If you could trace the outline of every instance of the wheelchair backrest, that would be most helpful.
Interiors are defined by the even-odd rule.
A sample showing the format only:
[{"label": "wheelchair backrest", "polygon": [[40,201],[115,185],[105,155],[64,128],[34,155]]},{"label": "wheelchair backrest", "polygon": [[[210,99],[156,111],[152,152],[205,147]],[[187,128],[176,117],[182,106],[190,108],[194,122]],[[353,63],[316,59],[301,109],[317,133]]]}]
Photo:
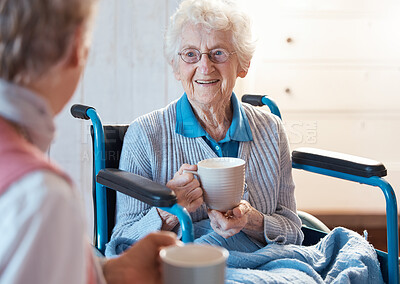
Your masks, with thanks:
[{"label": "wheelchair backrest", "polygon": [[[129,125],[104,125],[105,152],[103,159],[105,160],[105,168],[118,168],[122,147],[124,137]],[[110,239],[115,222],[115,212],[116,194],[114,190],[107,188],[107,214],[108,232],[108,236]],[[93,206],[94,212],[94,243],[97,244],[97,230],[96,203],[95,201]],[[93,200],[96,200],[96,175],[94,172],[95,167],[93,166],[93,173],[92,190]],[[94,137],[93,126],[91,126],[91,135],[93,141]],[[95,152],[93,148],[93,164],[96,158],[94,156]]]}]

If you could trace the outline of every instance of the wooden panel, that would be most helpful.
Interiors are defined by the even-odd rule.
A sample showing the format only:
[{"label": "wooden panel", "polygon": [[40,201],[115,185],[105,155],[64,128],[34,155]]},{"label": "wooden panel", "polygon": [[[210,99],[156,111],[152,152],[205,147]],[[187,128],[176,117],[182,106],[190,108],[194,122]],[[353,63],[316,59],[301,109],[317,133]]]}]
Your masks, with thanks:
[{"label": "wooden panel", "polygon": [[167,17],[166,8],[166,1],[154,1],[145,2],[129,1],[103,2],[104,9],[100,10],[98,25],[94,40],[90,63],[85,73],[85,82],[101,82],[101,84],[85,84],[85,101],[96,106],[105,122],[114,123],[126,123],[141,115],[165,105],[167,96],[166,83],[166,64],[163,54],[163,29]]},{"label": "wooden panel", "polygon": [[340,226],[348,228],[357,232],[361,235],[364,235],[364,230],[367,230],[368,234],[368,241],[377,249],[387,252],[387,245],[386,222],[386,216],[381,214],[358,214],[354,212],[348,212],[348,214],[345,212],[339,214],[335,214],[316,212],[308,212],[315,216],[319,219],[331,229]]},{"label": "wooden panel", "polygon": [[298,170],[295,170],[293,175],[296,186],[295,192],[298,209],[306,212],[313,211],[322,211],[335,212],[339,213],[344,211],[348,211],[364,213],[370,213],[385,214],[385,201],[384,196],[379,188],[359,184],[319,175]]},{"label": "wooden panel", "polygon": [[[247,93],[267,94],[272,96],[280,106],[291,144],[292,149],[301,146],[314,147],[368,157],[383,162],[388,170],[387,180],[391,183],[398,196],[400,187],[400,153],[398,149],[400,122],[399,112],[400,74],[400,35],[396,30],[400,23],[399,17],[400,5],[398,1],[359,0],[353,1],[343,1],[339,0],[325,1],[312,0],[295,2],[287,0],[279,1],[246,1],[246,9],[254,16],[254,28],[258,37],[258,45],[248,76],[238,82],[236,89],[240,94]],[[306,211],[328,210],[334,212],[348,211],[385,213],[385,201],[380,189],[299,171],[295,171],[296,195],[299,208]]]},{"label": "wooden panel", "polygon": [[[172,101],[177,99],[182,95],[184,91],[180,81],[177,81],[174,76],[172,68],[169,64],[167,64],[166,69],[167,79],[166,77],[167,91],[167,98],[166,102],[172,102]],[[168,17],[166,18],[165,27],[167,27],[169,19],[175,12],[178,7],[180,2],[182,1],[179,0],[169,0],[167,1],[168,9]]]},{"label": "wooden panel", "polygon": [[[369,20],[363,19],[320,19],[308,18],[284,19],[264,18],[263,22],[257,24],[262,28],[262,36],[259,40],[257,50],[260,58],[272,60],[325,60],[329,61],[336,60],[348,60],[352,61],[361,60],[383,60],[388,61],[388,64],[398,63],[400,56],[398,50],[400,50],[400,35],[397,31],[397,27],[400,26],[400,19],[373,19]],[[392,62],[394,58],[398,62]]]},{"label": "wooden panel", "polygon": [[292,113],[287,113],[284,117],[284,122],[292,148],[305,146],[310,147],[318,147],[345,153],[369,157],[384,162],[394,163],[400,160],[400,151],[396,151],[400,137],[397,130],[400,129],[400,115],[383,115],[379,117],[378,115],[361,113],[344,114],[338,113],[312,113],[306,114]]},{"label": "wooden panel", "polygon": [[[400,151],[396,151],[400,137],[395,130],[400,128],[400,115],[377,116],[372,114],[313,113],[308,114],[296,113],[288,113],[284,119],[292,150],[301,147],[312,147],[366,157],[382,162],[388,170],[388,179],[395,191],[397,196],[400,196]],[[306,211],[324,210],[338,212],[343,211],[375,212],[385,213],[385,200],[380,189],[355,183],[295,170],[294,175],[296,186],[296,196],[299,208]]]},{"label": "wooden panel", "polygon": [[359,66],[330,66],[322,65],[271,64],[265,61],[255,63],[247,81],[242,82],[242,88],[257,93],[270,95],[277,100],[278,104],[283,111],[315,110],[366,111],[398,111],[400,107],[400,71],[399,67]]},{"label": "wooden panel", "polygon": [[255,16],[280,17],[283,15],[289,15],[293,16],[297,15],[306,16],[328,17],[331,15],[344,17],[347,16],[363,16],[367,15],[388,17],[389,16],[396,16],[395,12],[400,6],[399,2],[395,0],[385,0],[381,1],[377,0],[355,0],[351,1],[343,0],[330,0],[326,1],[314,0],[295,1],[291,0],[282,0],[278,1],[270,0],[265,0],[261,1],[257,0],[239,0],[248,11]]}]

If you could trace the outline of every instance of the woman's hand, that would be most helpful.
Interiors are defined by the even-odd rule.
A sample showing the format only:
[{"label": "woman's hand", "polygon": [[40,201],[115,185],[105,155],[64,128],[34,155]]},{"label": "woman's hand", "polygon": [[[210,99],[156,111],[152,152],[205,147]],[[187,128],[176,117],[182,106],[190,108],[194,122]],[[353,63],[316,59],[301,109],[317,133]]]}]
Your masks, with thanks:
[{"label": "woman's hand", "polygon": [[166,185],[169,188],[174,191],[176,195],[178,200],[178,204],[186,208],[189,212],[193,212],[197,210],[201,206],[203,202],[203,191],[198,180],[193,177],[195,176],[191,173],[183,173],[184,169],[185,170],[197,171],[197,165],[193,165],[183,164],[179,170],[174,176]]},{"label": "woman's hand", "polygon": [[237,207],[224,213],[216,210],[208,210],[208,215],[210,219],[210,223],[213,230],[224,238],[228,238],[238,233],[245,227],[248,222],[248,213],[250,210],[250,204],[246,201],[242,200]]},{"label": "woman's hand", "polygon": [[225,213],[215,210],[208,210],[208,215],[210,219],[210,223],[215,232],[225,238],[228,238],[236,234],[242,230],[247,234],[261,241],[264,241],[263,232],[264,231],[263,216],[260,212],[255,209],[245,200],[241,200],[238,206],[230,210]]},{"label": "woman's hand", "polygon": [[108,284],[109,283],[117,284],[128,283],[139,283],[154,284],[162,283],[161,270],[159,255],[159,252],[163,246],[177,245],[181,242],[176,239],[176,234],[169,232],[158,232],[156,233],[152,233],[136,243],[119,257],[114,258],[107,260],[103,267],[103,273]]}]

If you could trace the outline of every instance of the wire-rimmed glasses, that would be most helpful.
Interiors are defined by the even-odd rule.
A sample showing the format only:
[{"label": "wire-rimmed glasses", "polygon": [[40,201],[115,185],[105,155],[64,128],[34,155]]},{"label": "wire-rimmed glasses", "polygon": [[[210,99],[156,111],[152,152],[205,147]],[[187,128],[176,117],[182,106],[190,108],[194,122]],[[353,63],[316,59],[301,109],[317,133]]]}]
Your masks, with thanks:
[{"label": "wire-rimmed glasses", "polygon": [[187,48],[185,49],[184,49],[180,52],[178,54],[184,62],[191,64],[192,64],[196,63],[200,61],[203,54],[206,54],[210,60],[211,61],[218,64],[218,63],[222,63],[226,62],[229,58],[229,56],[236,53],[237,52],[229,52],[226,50],[222,48],[216,48],[211,50],[207,52],[203,52],[203,53],[199,50],[194,48]]}]

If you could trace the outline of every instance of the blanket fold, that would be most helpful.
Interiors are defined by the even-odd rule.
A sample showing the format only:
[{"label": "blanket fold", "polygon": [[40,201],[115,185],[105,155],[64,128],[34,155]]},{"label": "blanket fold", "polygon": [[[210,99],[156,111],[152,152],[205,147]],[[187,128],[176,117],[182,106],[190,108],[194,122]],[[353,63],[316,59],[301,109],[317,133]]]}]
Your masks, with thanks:
[{"label": "blanket fold", "polygon": [[384,283],[377,258],[376,252],[372,246],[357,233],[339,226],[333,230],[317,244],[313,246],[304,246],[271,244],[254,252],[250,253],[230,251],[230,256],[227,263],[229,268],[227,271],[226,283],[346,283]]}]

